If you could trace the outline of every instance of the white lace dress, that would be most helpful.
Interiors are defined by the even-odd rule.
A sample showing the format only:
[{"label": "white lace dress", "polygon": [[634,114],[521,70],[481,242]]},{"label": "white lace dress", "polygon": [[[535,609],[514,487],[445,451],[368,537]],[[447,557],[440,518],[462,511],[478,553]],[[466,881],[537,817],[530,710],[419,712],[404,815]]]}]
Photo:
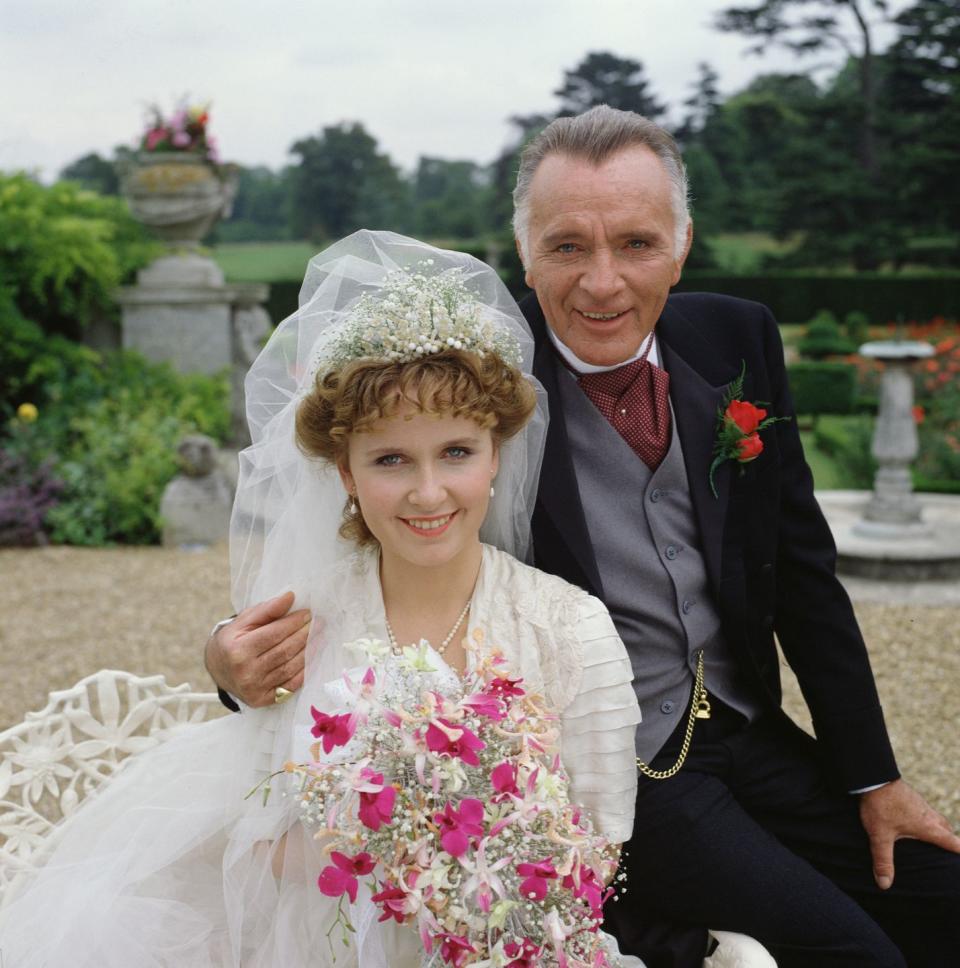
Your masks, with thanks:
[{"label": "white lace dress", "polygon": [[[363,637],[387,638],[376,555],[356,554],[325,581],[313,604],[318,617],[310,642],[307,681],[294,702],[188,727],[160,748],[133,759],[117,778],[70,819],[51,862],[0,915],[0,945],[6,964],[20,968],[211,968],[295,968],[333,964],[326,935],[332,919],[331,902],[316,888],[317,873],[326,863],[309,831],[300,825],[293,800],[275,788],[269,799],[244,796],[269,773],[290,759],[303,760],[309,743],[310,705],[320,701],[346,666],[339,644]],[[561,757],[571,780],[571,797],[589,810],[596,827],[614,842],[629,838],[636,786],[633,731],[641,716],[631,687],[631,666],[604,606],[586,593],[486,545],[469,623],[504,654],[512,670],[533,691],[542,692],[561,717]],[[361,900],[355,913],[356,939],[336,957],[336,968],[414,968],[420,963],[418,938],[410,928],[376,922],[377,909]],[[454,673],[444,665],[438,672],[438,687]],[[274,863],[282,835],[286,835],[282,861]]]}]

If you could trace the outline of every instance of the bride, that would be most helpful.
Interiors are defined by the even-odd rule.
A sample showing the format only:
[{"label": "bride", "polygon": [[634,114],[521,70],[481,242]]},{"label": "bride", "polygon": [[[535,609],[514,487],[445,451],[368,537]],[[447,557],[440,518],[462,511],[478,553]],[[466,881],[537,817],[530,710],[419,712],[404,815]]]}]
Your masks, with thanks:
[{"label": "bride", "polygon": [[[127,968],[225,966],[272,968],[333,964],[326,939],[337,907],[316,885],[326,857],[279,780],[267,799],[245,795],[286,763],[309,760],[311,708],[338,694],[338,681],[356,661],[346,643],[379,638],[399,653],[410,643],[423,643],[433,689],[453,688],[478,659],[464,641],[477,636],[501,649],[512,675],[543,696],[560,720],[560,756],[570,782],[569,794],[612,844],[629,839],[636,788],[633,733],[639,718],[628,658],[603,605],[584,592],[521,563],[529,549],[529,524],[545,426],[543,398],[530,374],[532,342],[521,314],[492,270],[468,256],[440,250],[388,233],[359,232],[311,260],[297,313],[280,326],[248,374],[246,386],[252,445],[244,453],[230,534],[235,607],[290,590],[313,615],[304,685],[293,701],[186,728],[159,749],[133,759],[106,790],[72,817],[46,867],[0,913],[0,951],[16,968]],[[380,912],[363,893],[350,908],[354,932],[335,964],[380,968],[442,963],[424,955],[413,928],[376,920]]]}]

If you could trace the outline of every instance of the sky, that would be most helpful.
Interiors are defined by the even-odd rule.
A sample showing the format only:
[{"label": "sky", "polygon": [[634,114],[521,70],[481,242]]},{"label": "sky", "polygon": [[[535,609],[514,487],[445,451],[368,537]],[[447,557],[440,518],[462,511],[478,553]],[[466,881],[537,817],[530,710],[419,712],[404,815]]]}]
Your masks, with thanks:
[{"label": "sky", "polygon": [[[420,155],[489,163],[513,135],[508,117],[552,110],[564,70],[576,66],[588,52],[602,50],[643,62],[654,94],[671,107],[670,119],[678,120],[702,60],[714,66],[724,96],[743,88],[757,73],[822,68],[839,63],[837,54],[799,61],[783,49],[759,57],[747,56],[748,39],[711,30],[711,21],[726,2],[707,0],[341,0],[0,0],[0,170],[27,169],[50,182],[64,165],[93,150],[109,157],[115,144],[135,145],[151,102],[170,111],[181,96],[211,104],[210,132],[218,139],[223,160],[281,168],[294,141],[341,121],[360,121],[396,163],[410,171]],[[876,39],[881,50],[890,39],[889,28],[881,28]]]}]

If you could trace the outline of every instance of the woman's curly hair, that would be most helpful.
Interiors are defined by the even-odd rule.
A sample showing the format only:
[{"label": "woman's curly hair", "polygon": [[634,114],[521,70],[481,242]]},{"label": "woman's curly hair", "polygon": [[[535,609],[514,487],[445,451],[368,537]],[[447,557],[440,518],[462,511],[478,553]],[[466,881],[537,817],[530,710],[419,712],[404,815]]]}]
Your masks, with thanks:
[{"label": "woman's curly hair", "polygon": [[[414,361],[402,363],[358,358],[335,371],[319,375],[311,391],[299,404],[296,417],[296,441],[305,455],[339,465],[346,465],[350,434],[367,431],[379,420],[394,415],[403,402],[411,404],[421,413],[468,417],[491,432],[495,446],[512,437],[526,425],[536,406],[536,393],[529,381],[515,368],[493,353],[482,355],[453,349]],[[359,511],[351,512],[348,499],[339,534],[361,546],[376,542]]]}]

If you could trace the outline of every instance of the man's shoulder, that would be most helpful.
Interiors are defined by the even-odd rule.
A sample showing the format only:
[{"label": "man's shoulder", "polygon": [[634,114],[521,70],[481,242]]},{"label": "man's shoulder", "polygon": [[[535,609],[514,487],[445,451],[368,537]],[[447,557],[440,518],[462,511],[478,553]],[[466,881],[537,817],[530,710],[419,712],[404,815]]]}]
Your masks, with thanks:
[{"label": "man's shoulder", "polygon": [[666,336],[670,334],[681,340],[694,332],[721,351],[725,347],[736,349],[746,343],[759,347],[767,343],[778,328],[774,316],[766,306],[758,302],[721,294],[700,292],[683,292],[670,294],[658,324],[658,331]]},{"label": "man's shoulder", "polygon": [[723,294],[704,292],[675,292],[670,294],[667,300],[666,309],[677,312],[694,319],[703,317],[710,318],[720,317],[747,320],[754,320],[771,316],[770,310],[762,303]]},{"label": "man's shoulder", "polygon": [[489,545],[485,546],[491,572],[496,576],[498,585],[510,595],[537,600],[549,614],[551,603],[587,600],[590,596],[586,591],[556,575],[531,565],[526,564],[508,553]]}]

